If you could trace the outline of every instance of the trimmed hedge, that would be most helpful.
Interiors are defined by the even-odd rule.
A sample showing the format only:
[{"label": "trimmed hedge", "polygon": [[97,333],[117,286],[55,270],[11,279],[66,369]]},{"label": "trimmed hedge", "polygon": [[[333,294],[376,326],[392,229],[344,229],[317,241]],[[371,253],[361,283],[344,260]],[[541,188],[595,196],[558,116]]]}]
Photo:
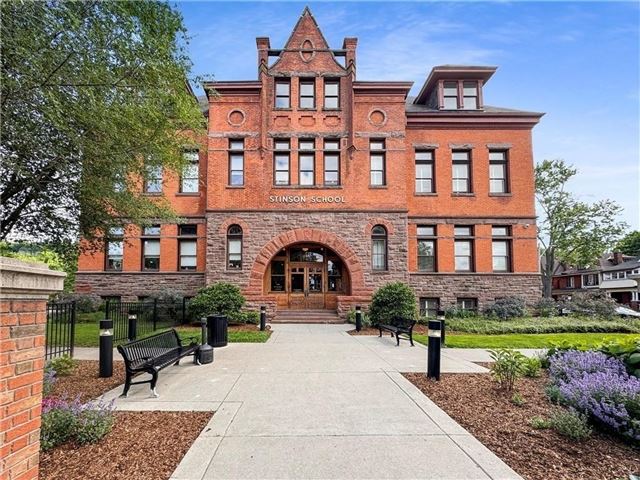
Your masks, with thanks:
[{"label": "trimmed hedge", "polygon": [[392,282],[381,287],[374,293],[369,311],[369,316],[373,325],[387,322],[396,317],[400,317],[413,319],[417,317],[416,297],[413,291],[409,286],[402,282]]}]

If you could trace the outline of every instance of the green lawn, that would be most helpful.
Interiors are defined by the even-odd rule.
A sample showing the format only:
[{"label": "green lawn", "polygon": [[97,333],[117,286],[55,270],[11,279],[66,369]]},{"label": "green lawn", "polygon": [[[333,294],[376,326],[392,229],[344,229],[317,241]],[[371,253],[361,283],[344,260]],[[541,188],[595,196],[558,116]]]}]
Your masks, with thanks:
[{"label": "green lawn", "polygon": [[[75,347],[97,347],[99,343],[99,331],[97,323],[77,323],[75,333]],[[256,329],[255,331],[228,331],[228,341],[232,343],[263,343],[267,341],[270,335],[270,331],[266,331],[262,332]],[[176,329],[179,333],[180,337],[182,341],[188,343],[194,336],[200,339],[202,330],[198,327],[177,327]]]},{"label": "green lawn", "polygon": [[566,316],[549,318],[539,317],[530,317],[505,320],[497,320],[484,318],[446,319],[447,330],[466,333],[498,335],[505,334],[531,334],[554,333],[640,333],[640,319],[623,319],[619,318],[609,319],[601,319]]},{"label": "green lawn", "polygon": [[[610,334],[594,333],[560,333],[558,334],[517,334],[495,335],[469,334],[447,334],[446,339],[446,346],[454,348],[548,348],[564,342],[574,345],[579,345],[588,347],[595,346],[606,340],[620,340],[630,338],[640,339],[640,334],[626,334],[614,333]],[[427,335],[413,335],[414,340],[427,345]]]}]

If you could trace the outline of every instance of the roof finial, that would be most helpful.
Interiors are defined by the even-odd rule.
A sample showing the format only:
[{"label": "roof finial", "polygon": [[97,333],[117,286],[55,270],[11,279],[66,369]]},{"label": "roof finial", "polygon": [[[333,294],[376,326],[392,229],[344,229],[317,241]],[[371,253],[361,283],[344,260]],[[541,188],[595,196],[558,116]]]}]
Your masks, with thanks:
[{"label": "roof finial", "polygon": [[310,10],[309,6],[307,4],[304,9],[301,16],[313,16],[313,15]]}]

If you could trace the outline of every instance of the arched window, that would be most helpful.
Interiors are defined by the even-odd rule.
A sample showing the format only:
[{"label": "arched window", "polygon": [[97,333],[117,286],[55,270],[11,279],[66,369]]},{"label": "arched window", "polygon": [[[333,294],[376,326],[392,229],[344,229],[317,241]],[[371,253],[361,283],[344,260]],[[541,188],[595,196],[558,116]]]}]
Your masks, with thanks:
[{"label": "arched window", "polygon": [[381,225],[375,225],[372,230],[372,269],[382,271],[387,270],[387,231],[385,227]]},{"label": "arched window", "polygon": [[232,225],[228,228],[227,235],[227,247],[228,265],[228,269],[238,270],[242,268],[242,234],[243,236],[242,228],[238,225]]}]

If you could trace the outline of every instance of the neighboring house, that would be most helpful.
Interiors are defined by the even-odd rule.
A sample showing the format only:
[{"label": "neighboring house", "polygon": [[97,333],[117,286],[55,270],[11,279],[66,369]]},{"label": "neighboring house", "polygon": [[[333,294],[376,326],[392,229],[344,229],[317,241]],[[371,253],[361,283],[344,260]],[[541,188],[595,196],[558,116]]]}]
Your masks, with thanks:
[{"label": "neighboring house", "polygon": [[584,268],[568,267],[559,264],[556,269],[556,273],[553,278],[553,288],[552,293],[553,297],[558,299],[568,296],[577,291],[586,291],[592,289],[599,289],[606,292],[619,303],[630,307],[636,310],[640,310],[639,291],[637,279],[640,274],[640,256],[628,256],[618,252],[606,254],[597,261],[595,265]]},{"label": "neighboring house", "polygon": [[143,230],[132,224],[111,233],[105,252],[80,256],[77,291],[126,299],[145,296],[166,286],[190,296],[203,286],[221,280],[238,284],[251,307],[266,305],[270,314],[286,309],[331,310],[343,315],[355,305],[368,305],[374,290],[391,281],[404,281],[414,289],[423,311],[434,315],[438,308],[457,305],[465,309],[480,309],[497,298],[517,294],[533,304],[541,297],[541,285],[537,257],[532,130],[543,114],[488,106],[483,91],[497,67],[449,65],[434,67],[415,97],[408,95],[413,82],[356,80],[357,38],[346,37],[340,49],[330,48],[309,10],[305,9],[283,49],[271,47],[269,37],[257,37],[257,57],[244,60],[256,64],[257,79],[207,82],[208,148],[186,153],[194,165],[181,179],[158,172],[148,180],[147,194],[162,194],[174,205],[184,223],[150,226]]}]

